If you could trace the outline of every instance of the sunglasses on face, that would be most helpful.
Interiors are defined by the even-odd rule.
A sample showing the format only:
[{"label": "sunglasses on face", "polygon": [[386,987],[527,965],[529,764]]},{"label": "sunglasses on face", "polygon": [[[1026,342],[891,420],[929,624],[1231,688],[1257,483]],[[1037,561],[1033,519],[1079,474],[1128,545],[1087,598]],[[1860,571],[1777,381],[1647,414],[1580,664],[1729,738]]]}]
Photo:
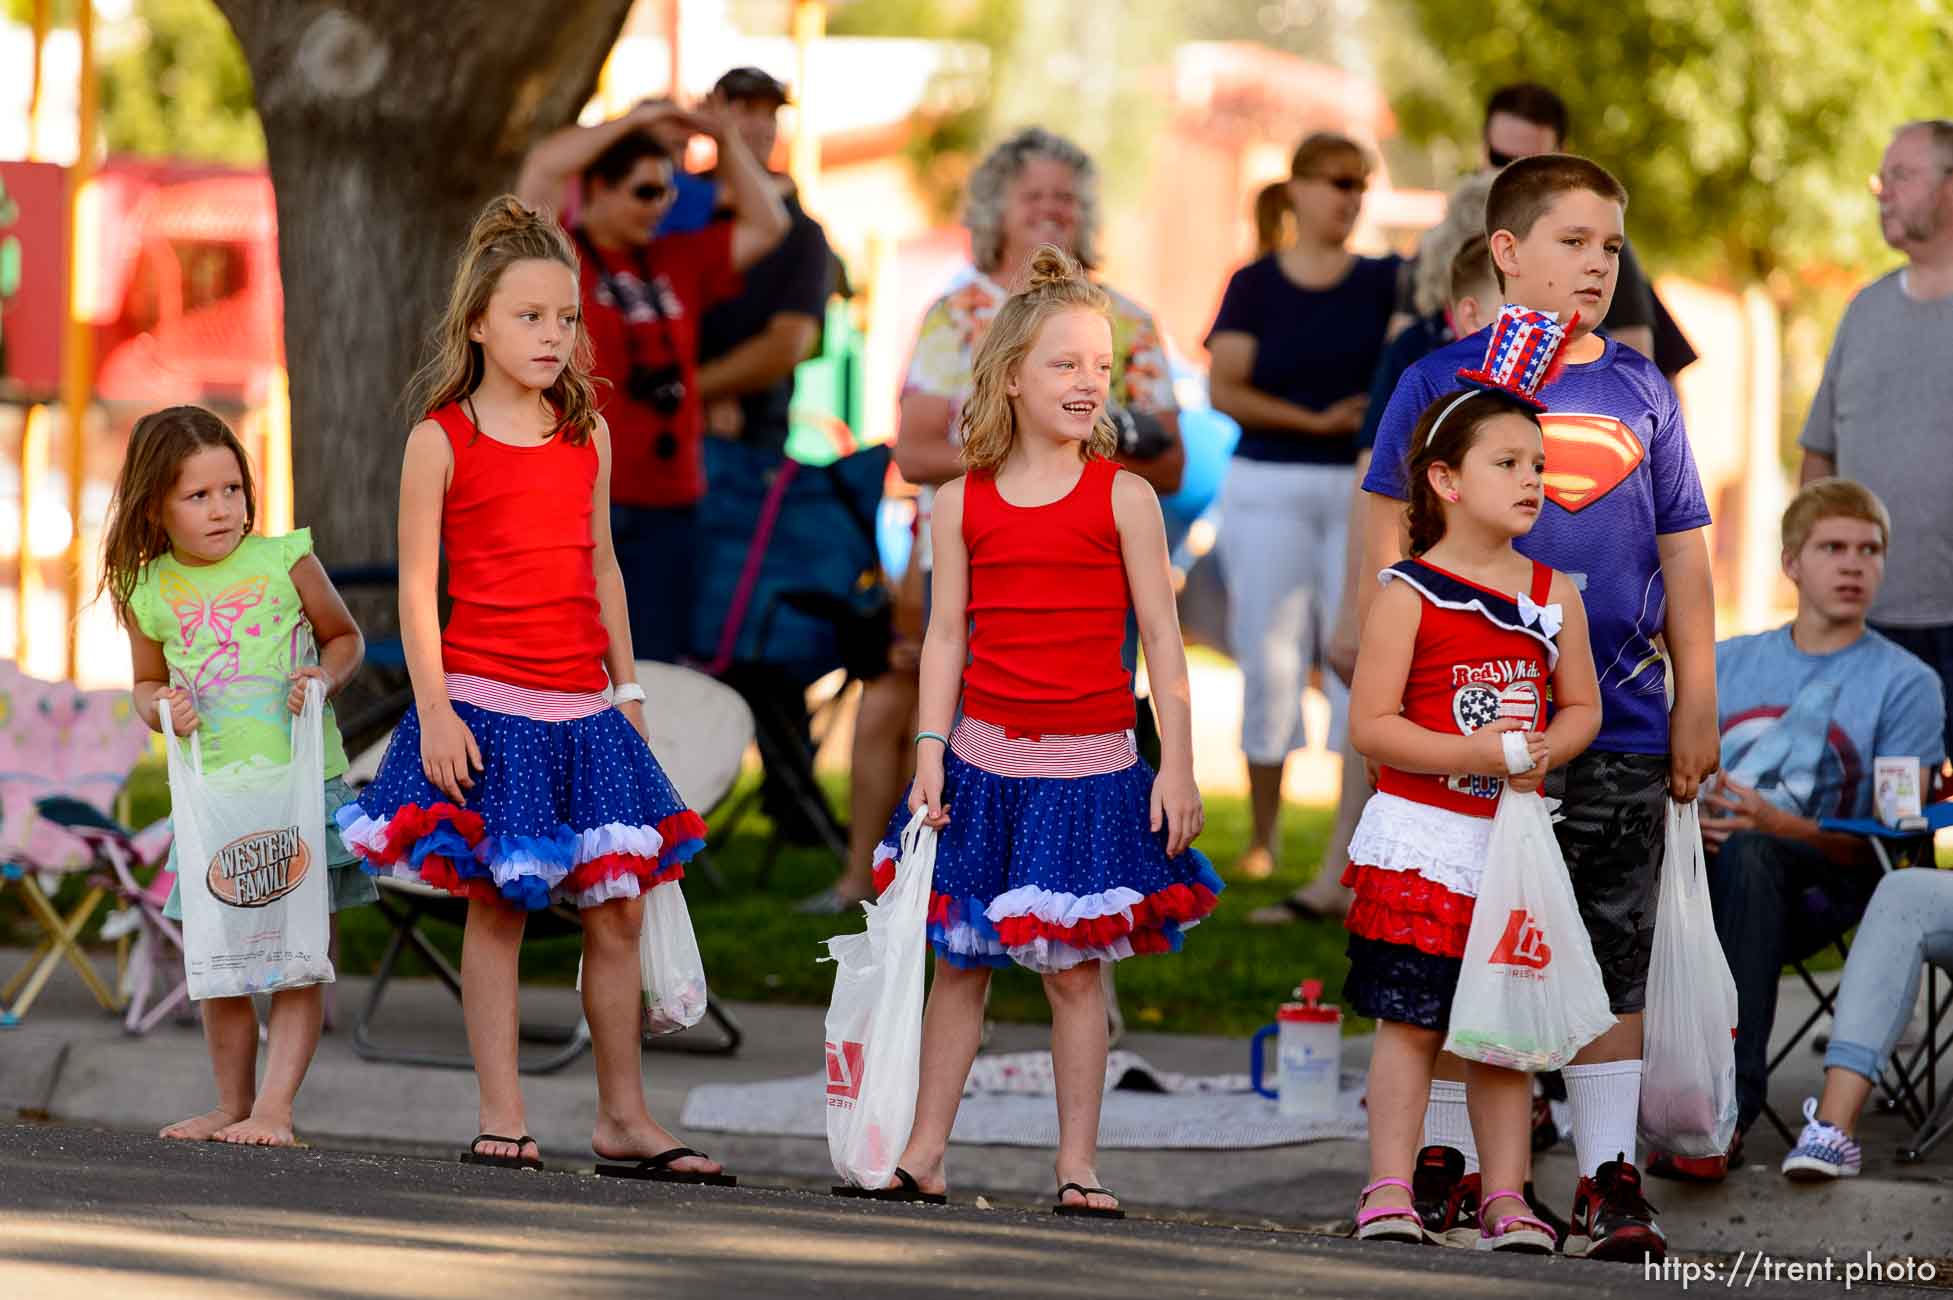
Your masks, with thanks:
[{"label": "sunglasses on face", "polygon": [[1362,194],[1368,189],[1368,178],[1343,175],[1338,176],[1312,175],[1306,178],[1319,181],[1344,194]]},{"label": "sunglasses on face", "polygon": [[642,203],[650,204],[660,202],[672,193],[672,186],[662,182],[648,182],[633,187],[630,192],[633,198]]},{"label": "sunglasses on face", "polygon": [[1495,169],[1501,169],[1517,160],[1517,155],[1512,155],[1487,147],[1487,158],[1491,167]]}]

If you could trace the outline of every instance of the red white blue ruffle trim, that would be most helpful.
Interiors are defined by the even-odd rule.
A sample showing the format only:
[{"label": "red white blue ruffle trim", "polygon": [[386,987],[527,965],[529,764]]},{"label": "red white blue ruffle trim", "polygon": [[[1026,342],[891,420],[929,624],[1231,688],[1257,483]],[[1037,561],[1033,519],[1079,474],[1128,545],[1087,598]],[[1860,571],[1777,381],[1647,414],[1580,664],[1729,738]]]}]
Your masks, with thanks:
[{"label": "red white blue ruffle trim", "polygon": [[[1082,896],[1030,886],[1011,889],[989,900],[932,892],[927,922],[928,937],[937,954],[961,968],[1021,966],[1042,973],[1062,971],[1085,961],[1117,961],[1137,955],[1180,951],[1185,934],[1214,910],[1224,885],[1203,856],[1190,850],[1198,861],[1196,878],[1146,895],[1125,887]],[[893,883],[898,847],[883,842],[874,857],[875,890],[878,895]]]},{"label": "red white blue ruffle trim", "polygon": [[384,822],[367,815],[355,801],[336,813],[342,839],[372,874],[416,881],[461,897],[498,899],[529,910],[540,910],[557,901],[584,908],[638,896],[654,886],[684,877],[683,864],[703,846],[707,832],[703,820],[689,808],[673,814],[656,826],[613,824],[577,831],[566,825],[548,836],[490,835],[480,814],[443,801],[430,806],[404,805]]}]

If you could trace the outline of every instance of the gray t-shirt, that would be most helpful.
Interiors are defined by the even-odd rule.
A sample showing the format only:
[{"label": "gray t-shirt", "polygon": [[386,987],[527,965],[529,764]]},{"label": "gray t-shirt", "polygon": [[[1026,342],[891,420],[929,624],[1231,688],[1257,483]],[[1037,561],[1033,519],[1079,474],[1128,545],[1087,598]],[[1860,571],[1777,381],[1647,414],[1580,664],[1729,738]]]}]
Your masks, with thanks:
[{"label": "gray t-shirt", "polygon": [[1884,501],[1893,519],[1893,532],[1884,585],[1869,613],[1872,621],[1905,628],[1953,624],[1953,296],[1920,302],[1905,295],[1900,270],[1865,287],[1851,302],[1837,332],[1799,444],[1806,450],[1834,460],[1838,474],[1866,485]]}]

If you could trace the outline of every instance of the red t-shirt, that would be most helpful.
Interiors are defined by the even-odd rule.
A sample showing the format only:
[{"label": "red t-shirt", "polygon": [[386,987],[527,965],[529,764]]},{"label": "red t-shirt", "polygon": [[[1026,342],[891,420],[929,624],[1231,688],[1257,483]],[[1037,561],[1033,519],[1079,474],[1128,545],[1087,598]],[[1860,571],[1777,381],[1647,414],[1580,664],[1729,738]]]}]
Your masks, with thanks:
[{"label": "red t-shirt", "polygon": [[1121,469],[1112,460],[1088,460],[1074,489],[1060,500],[1040,507],[1016,507],[1002,498],[989,471],[972,471],[965,479],[962,526],[969,567],[970,661],[963,674],[963,707],[968,716],[1004,728],[1010,736],[1095,735],[1132,729],[1136,715],[1130,675],[1121,659],[1130,594],[1112,502],[1112,486]]},{"label": "red t-shirt", "polygon": [[[742,282],[731,261],[732,222],[716,222],[700,231],[660,236],[638,250],[602,250],[580,236],[581,279],[586,325],[594,347],[595,373],[610,383],[599,386],[599,407],[609,426],[612,447],[611,500],[621,505],[663,507],[693,505],[706,491],[702,462],[703,412],[697,386],[698,330],[705,309],[738,293]],[[632,392],[632,369],[654,381],[676,378],[684,393],[673,409],[661,411],[649,394]]]},{"label": "red t-shirt", "polygon": [[570,444],[560,435],[536,446],[512,446],[479,431],[459,404],[449,404],[431,414],[448,438],[453,454],[453,473],[444,498],[441,526],[451,610],[442,638],[442,668],[532,689],[565,692],[603,691],[608,682],[603,660],[609,645],[595,583],[592,508],[598,461],[594,444]]}]

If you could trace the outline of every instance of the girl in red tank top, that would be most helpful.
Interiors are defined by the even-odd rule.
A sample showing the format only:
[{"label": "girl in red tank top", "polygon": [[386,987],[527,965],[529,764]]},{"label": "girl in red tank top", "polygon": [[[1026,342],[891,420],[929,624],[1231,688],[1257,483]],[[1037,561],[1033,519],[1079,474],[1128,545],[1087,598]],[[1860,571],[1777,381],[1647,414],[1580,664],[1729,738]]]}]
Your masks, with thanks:
[{"label": "girl in red tank top", "polygon": [[1363,631],[1350,704],[1352,744],[1380,768],[1378,785],[1352,838],[1345,882],[1355,887],[1345,998],[1354,1010],[1379,1021],[1369,1078],[1371,1177],[1358,1202],[1357,1236],[1528,1251],[1552,1250],[1555,1236],[1522,1198],[1529,1156],[1532,1075],[1467,1061],[1472,1137],[1483,1165],[1479,1223],[1456,1225],[1442,1204],[1421,1215],[1410,1186],[1439,1052],[1446,1034],[1494,813],[1502,788],[1536,791],[1549,768],[1568,762],[1592,742],[1600,722],[1599,696],[1580,597],[1570,579],[1521,556],[1511,542],[1531,529],[1543,501],[1544,444],[1534,405],[1525,394],[1469,390],[1438,399],[1419,421],[1409,466],[1412,555],[1378,576],[1383,586]]},{"label": "girl in red tank top", "polygon": [[[681,801],[651,753],[609,520],[610,439],[594,403],[587,338],[580,318],[576,255],[555,220],[505,196],[483,210],[463,251],[437,355],[422,374],[424,419],[409,436],[401,483],[400,580],[402,633],[415,697],[372,784],[337,814],[343,837],[372,873],[416,880],[470,900],[463,957],[464,1007],[480,1090],[479,1135],[460,1158],[466,1163],[540,1169],[541,1155],[527,1128],[517,1070],[518,952],[528,913],[561,902],[579,907],[584,940],[583,1007],[600,1060],[598,1121],[592,1139],[600,1173],[691,1182],[731,1182],[716,1163],[682,1145],[647,1113],[638,1063],[642,1008],[638,943],[646,892],[678,889],[684,863],[704,842],[704,822]],[[438,627],[436,573],[445,554],[452,613],[445,629]]]},{"label": "girl in red tank top", "polygon": [[[1138,954],[1177,951],[1185,932],[1212,910],[1223,884],[1192,843],[1204,821],[1192,770],[1190,698],[1159,505],[1150,487],[1111,460],[1115,442],[1105,407],[1112,361],[1108,300],[1060,250],[1045,246],[1034,259],[1029,287],[1002,306],[975,357],[973,391],[962,416],[966,475],[939,490],[932,520],[933,606],[922,653],[916,778],[875,856],[879,888],[894,880],[902,831],[915,813],[939,831],[927,933],[938,958],[927,1011],[916,1118],[891,1186],[867,1194],[907,1200],[945,1194],[944,1151],[977,1045],[990,970],[1015,964],[1041,973],[1051,1003],[1060,1135],[1055,1169],[1060,1214],[1119,1215],[1117,1197],[1098,1184],[1095,1163],[1107,1040],[1101,965]],[[1128,610],[1136,612],[1161,726],[1163,762],[1158,777],[1136,756],[1131,676],[1120,659]]]}]

